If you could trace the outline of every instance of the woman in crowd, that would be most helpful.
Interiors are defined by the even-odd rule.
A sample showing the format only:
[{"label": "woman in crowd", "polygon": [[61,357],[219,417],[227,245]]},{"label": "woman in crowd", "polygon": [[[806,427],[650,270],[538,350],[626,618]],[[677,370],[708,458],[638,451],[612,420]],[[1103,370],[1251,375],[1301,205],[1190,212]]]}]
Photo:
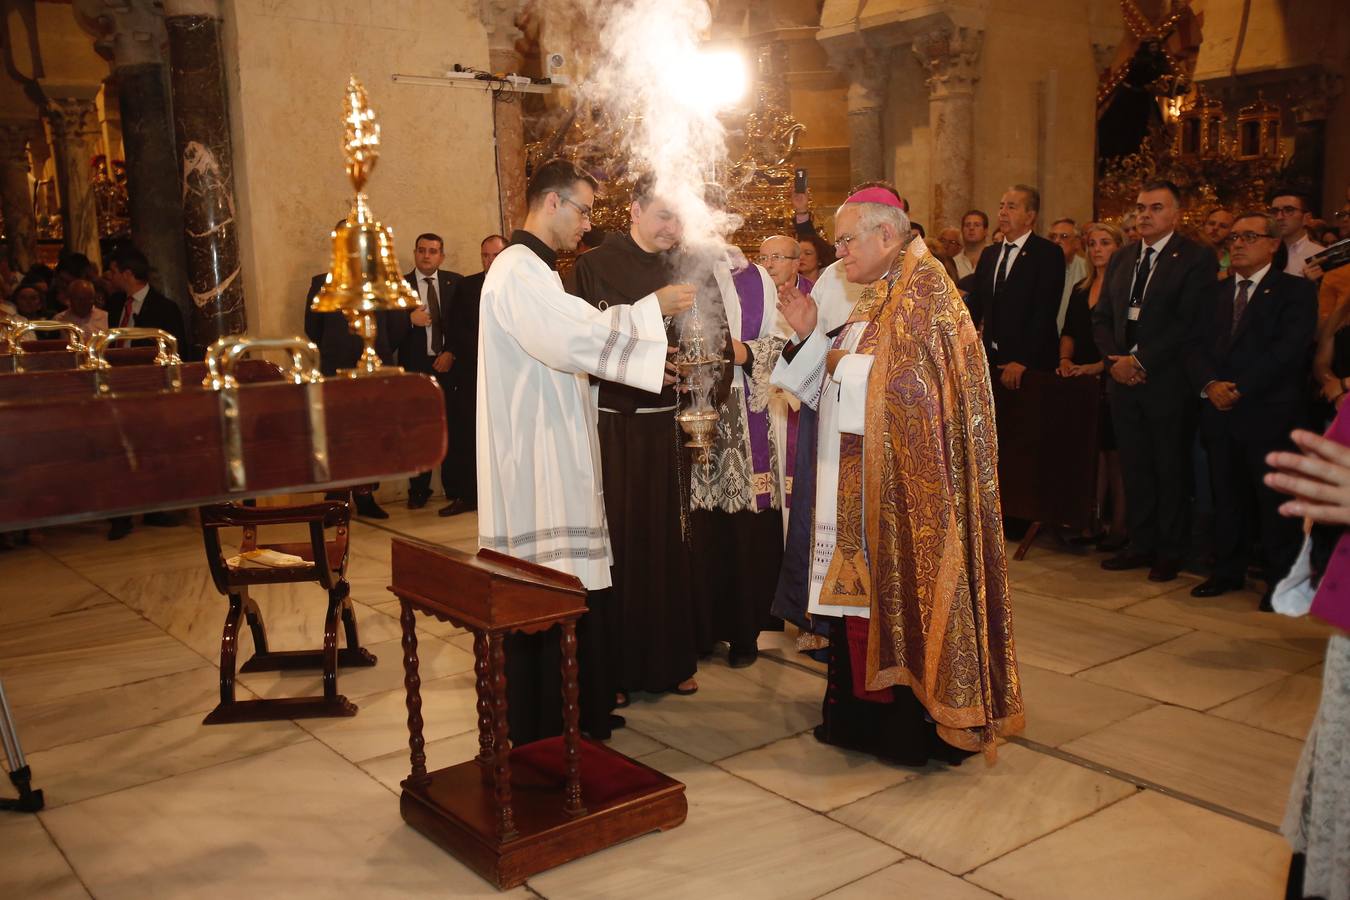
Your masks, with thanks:
[{"label": "woman in crowd", "polygon": [[[1085,242],[1090,266],[1087,276],[1075,286],[1071,294],[1060,339],[1060,361],[1058,374],[1064,377],[1091,376],[1102,379],[1105,367],[1092,335],[1091,314],[1100,297],[1106,267],[1113,253],[1124,244],[1123,235],[1115,226],[1104,223],[1092,223],[1085,227]],[[1111,514],[1109,526],[1105,524],[1092,539],[1102,551],[1114,552],[1126,545],[1126,521],[1123,478],[1103,382],[1103,389],[1099,416],[1101,424],[1101,456],[1098,467],[1097,507],[1100,518],[1109,499]]]},{"label": "woman in crowd", "polygon": [[817,234],[813,234],[809,237],[799,239],[800,253],[798,260],[798,271],[800,275],[813,283],[817,281],[822,270],[832,264],[836,260],[833,247]]},{"label": "woman in crowd", "polygon": [[1323,399],[1329,406],[1323,410],[1324,420],[1329,420],[1342,405],[1350,384],[1350,303],[1343,302],[1338,304],[1319,328],[1317,346],[1313,366],[1313,373]]},{"label": "woman in crowd", "polygon": [[1350,634],[1350,601],[1345,560],[1346,527],[1350,525],[1350,448],[1344,445],[1349,429],[1339,416],[1324,438],[1303,430],[1292,433],[1294,442],[1301,452],[1275,452],[1267,458],[1273,471],[1265,476],[1268,486],[1295,497],[1280,508],[1283,515],[1306,518],[1312,525],[1308,549],[1306,590],[1287,590],[1298,577],[1292,574],[1279,588],[1274,604],[1279,611],[1297,616],[1310,610],[1338,628],[1329,638],[1323,668],[1321,700],[1295,773],[1282,831],[1294,849],[1285,897],[1350,900]]}]

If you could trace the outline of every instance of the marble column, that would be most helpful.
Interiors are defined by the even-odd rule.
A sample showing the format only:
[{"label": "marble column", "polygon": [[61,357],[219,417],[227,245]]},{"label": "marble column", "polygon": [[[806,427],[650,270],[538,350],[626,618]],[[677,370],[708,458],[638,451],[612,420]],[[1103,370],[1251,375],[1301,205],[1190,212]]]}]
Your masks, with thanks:
[{"label": "marble column", "polygon": [[983,31],[961,27],[939,29],[914,39],[913,49],[927,72],[932,171],[932,200],[931,227],[935,234],[940,228],[960,225],[964,212],[972,206],[974,171],[974,89],[979,77],[979,60]]},{"label": "marble column", "polygon": [[36,235],[29,181],[28,144],[35,134],[35,121],[19,120],[0,120],[0,212],[5,224],[8,252],[14,257],[21,271],[25,271],[36,259]]},{"label": "marble column", "polygon": [[173,119],[180,182],[175,188],[182,202],[189,291],[194,311],[194,344],[205,347],[220,337],[245,332],[247,325],[241,275],[229,117],[221,40],[220,8],[216,0],[165,0],[165,24],[168,36]]},{"label": "marble column", "polygon": [[[508,101],[492,98],[496,161],[501,217],[501,233],[507,236],[522,225],[525,217],[526,159],[523,113],[520,95],[512,95]],[[520,71],[523,61],[515,45],[523,35],[516,23],[522,4],[516,0],[480,0],[480,15],[488,35],[490,71],[506,73]]]},{"label": "marble column", "polygon": [[96,88],[89,88],[87,97],[77,95],[49,96],[43,112],[51,125],[56,147],[57,175],[64,228],[65,249],[72,253],[82,253],[96,265],[101,266],[97,209],[90,177],[90,160],[99,153],[100,127],[95,99]]},{"label": "marble column", "polygon": [[864,182],[883,180],[885,175],[882,116],[885,104],[890,62],[890,48],[848,47],[827,47],[832,65],[848,77],[847,101],[850,159],[850,187]]},{"label": "marble column", "polygon": [[78,0],[78,8],[97,18],[105,33],[95,45],[114,65],[113,79],[120,115],[119,129],[127,167],[127,190],[132,239],[152,263],[151,281],[157,289],[183,306],[185,321],[192,319],[184,239],[184,216],[170,113],[163,48],[167,40],[160,4],[149,0]]}]

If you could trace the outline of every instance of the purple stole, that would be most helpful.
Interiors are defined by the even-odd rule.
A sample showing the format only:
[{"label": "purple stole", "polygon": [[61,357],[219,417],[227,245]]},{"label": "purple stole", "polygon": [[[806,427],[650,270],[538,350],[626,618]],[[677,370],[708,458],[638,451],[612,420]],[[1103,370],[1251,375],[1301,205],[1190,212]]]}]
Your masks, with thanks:
[{"label": "purple stole", "polygon": [[[749,407],[749,389],[742,398],[750,441],[752,474],[751,483],[755,498],[755,509],[759,511],[771,509],[773,481],[776,474],[773,470],[770,437],[770,424],[767,410],[753,413]],[[765,299],[762,279],[756,266],[751,265],[740,272],[734,272],[732,278],[739,298],[741,313],[740,341],[745,342],[758,340],[763,322]]]},{"label": "purple stole", "polygon": [[[787,447],[786,452],[784,486],[784,509],[791,509],[796,457],[797,438],[799,423],[799,410],[789,408],[786,423],[786,439]],[[809,295],[814,285],[813,281],[799,274],[796,279],[796,287],[801,293]]]}]

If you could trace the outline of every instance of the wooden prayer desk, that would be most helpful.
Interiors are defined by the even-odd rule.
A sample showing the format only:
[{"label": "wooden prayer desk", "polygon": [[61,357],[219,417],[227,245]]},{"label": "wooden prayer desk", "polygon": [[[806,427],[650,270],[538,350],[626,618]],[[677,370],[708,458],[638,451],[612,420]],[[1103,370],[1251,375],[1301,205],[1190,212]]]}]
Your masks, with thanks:
[{"label": "wooden prayer desk", "polygon": [[[475,555],[404,538],[392,540],[392,591],[400,598],[412,771],[402,783],[401,812],[405,821],[503,890],[519,885],[530,876],[651,831],[677,827],[688,815],[683,784],[579,734],[578,681],[575,628],[585,610],[586,591],[577,578],[485,549]],[[427,772],[417,655],[416,611],[473,631],[480,751],[473,760]],[[561,631],[564,735],[510,748],[508,734],[504,637],[511,632],[537,633],[557,624]]]}]

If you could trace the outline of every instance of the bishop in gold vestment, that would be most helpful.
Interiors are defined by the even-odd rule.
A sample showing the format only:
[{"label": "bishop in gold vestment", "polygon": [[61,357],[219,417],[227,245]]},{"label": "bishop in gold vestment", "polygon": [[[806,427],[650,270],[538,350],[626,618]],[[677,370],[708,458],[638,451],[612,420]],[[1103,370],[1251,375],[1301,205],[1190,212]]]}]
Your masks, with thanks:
[{"label": "bishop in gold vestment", "polygon": [[837,237],[848,280],[869,285],[845,324],[829,334],[818,329],[812,302],[786,287],[780,294],[780,309],[797,334],[774,379],[819,412],[818,478],[807,614],[816,633],[802,636],[808,643],[828,634],[830,677],[818,739],[914,765],[935,758],[954,761],[978,751],[992,760],[997,738],[1021,731],[1025,721],[1014,648],[997,479],[996,433],[987,359],[964,304],[941,265],[918,240],[910,242],[907,220],[889,191],[873,187],[854,194],[836,214]]}]

